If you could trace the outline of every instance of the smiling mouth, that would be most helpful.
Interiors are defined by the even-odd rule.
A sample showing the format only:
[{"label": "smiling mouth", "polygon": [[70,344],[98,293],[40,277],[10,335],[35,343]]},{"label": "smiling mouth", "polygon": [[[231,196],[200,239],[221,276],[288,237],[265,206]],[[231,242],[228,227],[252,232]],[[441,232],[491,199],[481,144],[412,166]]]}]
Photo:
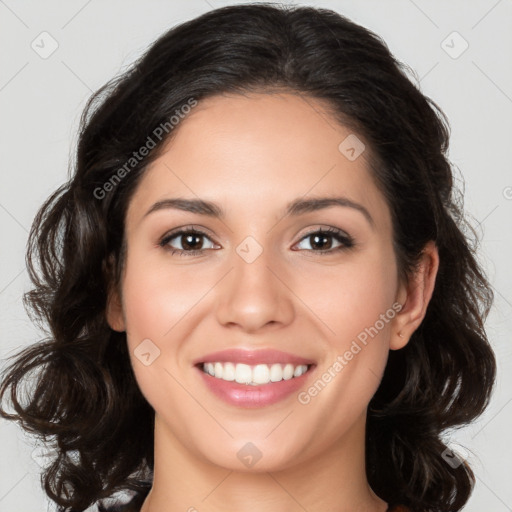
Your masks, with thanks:
[{"label": "smiling mouth", "polygon": [[254,386],[260,386],[285,380],[290,380],[301,376],[308,372],[315,365],[311,364],[295,365],[290,363],[284,364],[277,363],[271,364],[262,364],[250,365],[242,363],[224,362],[208,362],[206,363],[200,363],[196,365],[199,369],[213,377],[221,380]]}]

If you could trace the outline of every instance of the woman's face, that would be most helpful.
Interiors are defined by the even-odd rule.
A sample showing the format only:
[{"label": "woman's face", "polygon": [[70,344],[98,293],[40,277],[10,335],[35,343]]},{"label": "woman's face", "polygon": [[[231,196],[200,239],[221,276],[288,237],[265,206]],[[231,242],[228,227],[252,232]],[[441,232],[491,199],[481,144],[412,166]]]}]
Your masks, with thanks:
[{"label": "woman's face", "polygon": [[[110,312],[109,321],[119,329],[126,329],[131,360],[139,388],[156,412],[157,421],[168,442],[207,463],[238,470],[253,467],[256,472],[286,468],[328,452],[334,453],[363,435],[367,404],[379,386],[390,348],[401,348],[396,327],[399,298],[404,297],[398,281],[389,208],[373,181],[367,166],[368,150],[356,136],[324,113],[319,102],[290,94],[276,95],[255,94],[247,96],[217,96],[200,102],[180,124],[166,151],[148,168],[129,205],[126,220],[127,254],[122,285],[122,313]],[[212,215],[196,205],[194,212],[171,206],[171,201],[176,199],[214,203],[223,216]],[[207,360],[220,363],[214,366],[228,380],[205,374],[200,363]],[[308,371],[301,376],[289,378],[300,362],[308,363]],[[230,349],[256,352],[246,360],[239,353],[211,354]],[[340,203],[309,203],[318,198],[340,198]],[[267,382],[269,374],[275,382],[253,385],[245,381]],[[259,352],[267,349],[286,353]]]}]

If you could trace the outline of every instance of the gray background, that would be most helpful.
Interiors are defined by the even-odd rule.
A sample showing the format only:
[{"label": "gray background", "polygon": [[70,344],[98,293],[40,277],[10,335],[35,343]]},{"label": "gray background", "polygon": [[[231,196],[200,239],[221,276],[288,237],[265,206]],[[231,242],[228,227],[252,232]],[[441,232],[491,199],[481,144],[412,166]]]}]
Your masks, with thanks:
[{"label": "gray background", "polygon": [[[512,275],[510,261],[512,250],[512,168],[512,0],[427,0],[347,1],[292,2],[334,9],[382,36],[398,59],[409,64],[415,71],[423,92],[434,99],[447,114],[452,127],[450,158],[457,169],[457,182],[465,187],[465,206],[482,238],[480,258],[488,273],[496,294],[495,306],[487,322],[488,333],[498,358],[499,372],[497,388],[487,412],[475,424],[446,435],[452,447],[465,446],[469,452],[460,451],[470,462],[477,476],[475,491],[465,511],[512,512],[512,472],[510,430],[512,423]],[[6,357],[40,337],[24,311],[20,297],[30,286],[23,259],[29,227],[39,206],[68,176],[68,159],[73,153],[79,116],[89,94],[132,62],[156,37],[174,25],[220,6],[236,3],[211,0],[195,0],[186,2],[73,0],[65,2],[0,0],[0,106],[1,110],[0,253],[0,358]],[[0,511],[18,512],[54,510],[40,488],[39,471],[45,457],[33,455],[31,441],[16,424],[1,419],[0,424]],[[46,56],[52,44],[59,44],[53,55]]]}]

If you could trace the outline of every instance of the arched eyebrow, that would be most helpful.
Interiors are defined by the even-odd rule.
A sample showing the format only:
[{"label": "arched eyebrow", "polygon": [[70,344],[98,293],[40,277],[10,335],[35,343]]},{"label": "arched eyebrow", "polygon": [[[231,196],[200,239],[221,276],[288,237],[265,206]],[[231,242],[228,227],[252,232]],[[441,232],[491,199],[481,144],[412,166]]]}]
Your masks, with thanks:
[{"label": "arched eyebrow", "polygon": [[[299,198],[292,201],[285,208],[284,216],[297,216],[335,206],[346,207],[354,209],[362,214],[373,229],[375,227],[375,223],[369,212],[364,206],[345,197],[314,197],[312,198]],[[154,212],[164,209],[176,209],[220,219],[225,219],[226,215],[225,212],[220,205],[203,199],[171,198],[166,198],[153,204],[143,217],[145,217]]]}]

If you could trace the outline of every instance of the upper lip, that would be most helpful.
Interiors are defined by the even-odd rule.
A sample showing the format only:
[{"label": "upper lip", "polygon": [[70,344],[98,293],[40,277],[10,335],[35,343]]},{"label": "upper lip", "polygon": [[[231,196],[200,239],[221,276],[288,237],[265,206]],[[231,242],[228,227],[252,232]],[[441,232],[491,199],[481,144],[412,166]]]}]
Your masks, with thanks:
[{"label": "upper lip", "polygon": [[277,364],[310,365],[315,364],[313,360],[305,358],[289,353],[273,349],[265,349],[253,350],[247,349],[233,348],[230,349],[214,352],[195,360],[194,365],[209,362],[224,362],[243,363],[251,365],[258,364]]}]

